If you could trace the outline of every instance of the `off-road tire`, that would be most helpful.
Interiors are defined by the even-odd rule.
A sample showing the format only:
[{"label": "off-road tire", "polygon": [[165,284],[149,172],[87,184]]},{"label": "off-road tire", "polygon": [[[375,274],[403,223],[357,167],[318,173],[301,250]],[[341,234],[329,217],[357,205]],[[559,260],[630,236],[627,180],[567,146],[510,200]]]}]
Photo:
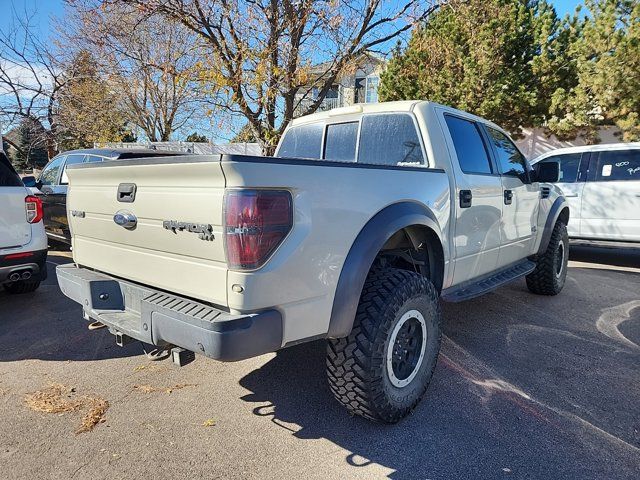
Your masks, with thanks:
[{"label": "off-road tire", "polygon": [[4,289],[9,293],[14,294],[18,294],[29,293],[35,291],[40,285],[40,281],[33,281],[29,282],[25,281],[19,281],[14,283],[4,284]]},{"label": "off-road tire", "polygon": [[535,270],[525,277],[528,289],[535,294],[544,295],[557,295],[562,289],[566,280],[569,251],[569,243],[567,229],[566,225],[560,221],[556,223],[547,248],[543,254],[538,256]]},{"label": "off-road tire", "polygon": [[[351,412],[371,420],[387,423],[396,423],[414,409],[425,393],[436,365],[441,339],[441,313],[436,289],[426,277],[409,271],[390,268],[372,270],[364,285],[352,330],[348,337],[328,340],[326,364],[330,388],[336,399]],[[404,381],[410,382],[400,387],[396,386],[388,371],[388,354],[392,356],[388,349],[394,330],[412,312],[418,312],[424,320],[405,340],[417,344],[417,337],[425,345],[424,354]],[[422,324],[426,330],[426,337],[423,336]],[[396,332],[396,339],[401,334]]]}]

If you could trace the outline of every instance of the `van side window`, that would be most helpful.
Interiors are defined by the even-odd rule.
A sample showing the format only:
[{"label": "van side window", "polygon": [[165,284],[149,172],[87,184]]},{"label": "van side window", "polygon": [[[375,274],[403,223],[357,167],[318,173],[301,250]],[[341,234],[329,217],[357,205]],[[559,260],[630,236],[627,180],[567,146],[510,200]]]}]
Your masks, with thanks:
[{"label": "van side window", "polygon": [[492,174],[492,169],[486,147],[476,123],[465,119],[450,115],[445,115],[445,120],[453,141],[454,146],[460,167],[463,172],[467,174]]},{"label": "van side window", "polygon": [[512,141],[505,135],[501,132],[490,127],[487,127],[487,131],[495,149],[498,163],[503,175],[515,176],[525,180],[525,172],[527,168],[526,160]]},{"label": "van side window", "polygon": [[358,156],[358,163],[390,165],[407,164],[424,164],[424,158],[419,136],[412,118],[409,114],[375,114],[362,116],[362,120]]},{"label": "van side window", "polygon": [[559,183],[575,183],[578,179],[578,174],[580,167],[581,160],[583,153],[574,153],[572,154],[554,155],[543,160],[539,163],[545,163],[558,162],[560,167],[560,172]]},{"label": "van side window", "polygon": [[595,155],[597,159],[596,181],[615,181],[640,180],[640,149],[635,150],[624,150],[610,151],[592,152],[592,157]]},{"label": "van side window", "polygon": [[52,160],[45,168],[42,172],[39,179],[42,185],[56,185],[58,181],[60,169],[65,160],[66,156],[61,156]]},{"label": "van side window", "polygon": [[295,126],[288,129],[283,138],[278,149],[277,156],[285,158],[300,158],[321,159],[322,140],[324,124],[320,123],[311,123],[313,124]]},{"label": "van side window", "polygon": [[355,160],[358,128],[358,122],[348,122],[350,123],[331,124],[327,125],[325,140],[324,158],[328,160],[354,162]]}]

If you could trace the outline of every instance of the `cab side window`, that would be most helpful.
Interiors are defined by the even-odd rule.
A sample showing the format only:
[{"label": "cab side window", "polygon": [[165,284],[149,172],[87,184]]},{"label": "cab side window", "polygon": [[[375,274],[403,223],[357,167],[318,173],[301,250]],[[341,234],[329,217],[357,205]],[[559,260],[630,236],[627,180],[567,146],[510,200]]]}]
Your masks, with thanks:
[{"label": "cab side window", "polygon": [[595,154],[597,163],[596,177],[596,181],[617,181],[640,180],[640,149],[636,150],[626,150],[612,151],[592,152],[592,159]]},{"label": "cab side window", "polygon": [[61,182],[59,182],[63,185],[68,185],[68,178],[66,170],[68,166],[83,163],[85,156],[84,154],[70,154],[67,158],[62,175]]},{"label": "cab side window", "polygon": [[505,135],[501,132],[490,127],[486,128],[495,150],[498,164],[502,174],[506,175],[519,177],[523,182],[527,181],[526,170],[527,172],[527,164],[525,159],[513,142]]},{"label": "cab side window", "polygon": [[465,119],[450,115],[445,115],[445,120],[451,136],[461,170],[467,174],[492,174],[492,169],[488,153],[480,132],[476,123]]},{"label": "cab side window", "polygon": [[45,168],[40,175],[39,180],[42,185],[56,185],[58,181],[60,170],[67,156],[61,156],[52,160]]},{"label": "cab side window", "polygon": [[560,172],[559,183],[573,183],[577,182],[581,163],[582,153],[558,155],[548,157],[539,163],[547,163],[558,162],[560,167]]}]

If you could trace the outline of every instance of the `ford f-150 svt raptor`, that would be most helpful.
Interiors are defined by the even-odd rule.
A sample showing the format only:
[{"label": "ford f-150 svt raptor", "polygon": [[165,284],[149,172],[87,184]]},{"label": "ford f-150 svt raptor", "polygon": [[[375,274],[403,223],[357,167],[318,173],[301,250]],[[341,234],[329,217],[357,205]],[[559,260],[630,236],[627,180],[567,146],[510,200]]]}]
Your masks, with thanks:
[{"label": "ford f-150 svt raptor", "polygon": [[120,343],[133,339],[173,349],[178,363],[193,352],[224,361],[241,360],[314,339],[327,338],[327,371],[332,392],[350,411],[375,421],[396,422],[411,411],[425,393],[436,363],[441,335],[439,298],[448,301],[468,300],[523,275],[531,292],[552,296],[561,291],[567,273],[569,208],[557,189],[547,182],[558,180],[558,164],[547,164],[534,172],[504,130],[476,116],[429,102],[411,101],[347,107],[294,120],[283,136],[274,157],[233,155],[151,158],[69,166],[68,214],[71,226],[74,263],[56,268],[61,291],[82,305],[85,319],[105,323]]}]

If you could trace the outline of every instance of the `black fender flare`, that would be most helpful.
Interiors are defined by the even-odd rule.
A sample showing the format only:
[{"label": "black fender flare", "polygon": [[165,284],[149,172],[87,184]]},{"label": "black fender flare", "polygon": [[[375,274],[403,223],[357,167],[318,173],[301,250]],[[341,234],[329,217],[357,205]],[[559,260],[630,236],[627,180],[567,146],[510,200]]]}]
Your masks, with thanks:
[{"label": "black fender flare", "polygon": [[351,247],[342,268],[336,289],[327,337],[332,338],[340,338],[349,335],[352,328],[364,283],[371,267],[377,255],[387,241],[396,233],[406,227],[413,225],[420,225],[428,227],[434,231],[441,241],[441,231],[434,213],[427,207],[419,203],[406,201],[393,204],[386,207],[380,211],[369,220],[359,233]]},{"label": "black fender flare", "polygon": [[562,211],[566,208],[569,209],[568,204],[564,196],[560,195],[556,199],[549,210],[542,235],[540,245],[538,251],[538,255],[543,254],[547,248],[555,225]]}]

